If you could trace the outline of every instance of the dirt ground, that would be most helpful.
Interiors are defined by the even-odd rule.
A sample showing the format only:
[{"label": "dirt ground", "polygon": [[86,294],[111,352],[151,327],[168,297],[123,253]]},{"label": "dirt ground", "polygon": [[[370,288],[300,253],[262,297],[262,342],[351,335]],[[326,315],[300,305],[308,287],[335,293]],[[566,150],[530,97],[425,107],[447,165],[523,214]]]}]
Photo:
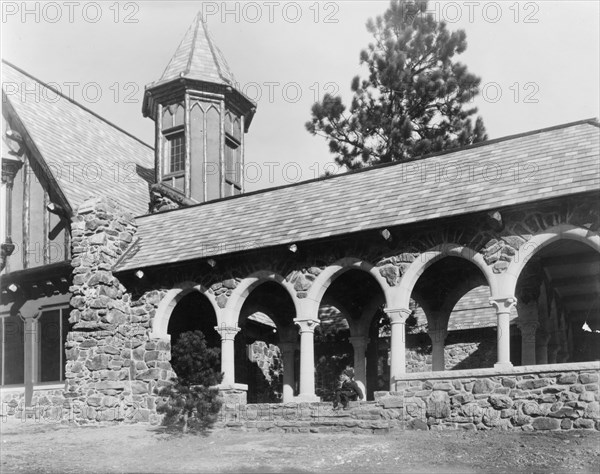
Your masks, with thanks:
[{"label": "dirt ground", "polygon": [[189,435],[184,437],[165,434],[160,428],[140,424],[78,427],[72,424],[54,424],[29,422],[1,423],[1,461],[0,472],[112,473],[157,472],[238,472],[242,473],[281,472],[297,473],[306,472],[430,473],[453,472],[467,473],[478,472],[554,472],[600,472],[600,433],[593,431],[529,433],[447,431],[443,432],[406,431],[386,435],[324,434],[279,434],[238,432],[217,430],[206,436]]}]

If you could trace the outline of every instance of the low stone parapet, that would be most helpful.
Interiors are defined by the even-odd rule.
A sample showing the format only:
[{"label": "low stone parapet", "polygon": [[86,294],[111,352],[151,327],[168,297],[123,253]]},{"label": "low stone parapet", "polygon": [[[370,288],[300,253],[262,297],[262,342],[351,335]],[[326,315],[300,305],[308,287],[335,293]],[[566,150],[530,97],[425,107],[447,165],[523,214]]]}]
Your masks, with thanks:
[{"label": "low stone parapet", "polygon": [[600,363],[595,362],[561,364],[515,367],[506,370],[490,369],[410,374],[395,382],[396,392],[376,392],[375,398],[381,404],[402,403],[407,424],[422,426],[427,425],[428,429],[491,429],[553,430],[578,428],[589,429],[600,429],[599,381]]},{"label": "low stone parapet", "polygon": [[516,367],[508,370],[486,369],[450,372],[437,372],[409,374],[396,382],[396,391],[376,392],[374,402],[351,402],[348,410],[334,411],[331,403],[251,404],[225,404],[221,412],[217,427],[264,431],[307,432],[326,432],[343,431],[384,433],[390,430],[405,429],[439,430],[444,429],[483,430],[495,429],[532,431],[539,430],[600,429],[599,380],[600,366],[598,362]]}]

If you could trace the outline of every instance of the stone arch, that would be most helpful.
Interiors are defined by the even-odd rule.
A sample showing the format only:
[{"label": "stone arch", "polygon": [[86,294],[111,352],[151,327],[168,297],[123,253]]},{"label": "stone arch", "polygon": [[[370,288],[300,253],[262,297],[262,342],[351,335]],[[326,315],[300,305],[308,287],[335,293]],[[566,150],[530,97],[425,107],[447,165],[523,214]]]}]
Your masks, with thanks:
[{"label": "stone arch", "polygon": [[255,288],[261,284],[267,282],[273,282],[277,283],[288,293],[294,304],[296,315],[299,315],[299,304],[292,287],[289,284],[280,274],[267,270],[260,270],[243,279],[236,287],[228,299],[225,308],[224,322],[230,325],[237,326],[241,309],[246,299]]},{"label": "stone arch", "polygon": [[326,267],[317,277],[313,282],[303,303],[309,307],[304,307],[305,314],[301,315],[304,317],[317,315],[319,306],[324,294],[337,277],[350,270],[356,269],[361,270],[371,275],[379,285],[384,295],[386,303],[389,302],[389,298],[390,288],[386,281],[380,274],[376,267],[370,263],[360,259],[352,257],[345,257]]},{"label": "stone arch", "polygon": [[419,278],[430,265],[446,257],[460,257],[472,263],[482,272],[489,287],[492,296],[495,296],[499,290],[497,278],[492,269],[486,264],[482,255],[469,247],[453,243],[446,243],[437,246],[419,255],[410,265],[402,277],[399,286],[395,287],[392,302],[392,306],[387,306],[393,309],[409,308],[412,291]]},{"label": "stone arch", "polygon": [[186,281],[175,285],[172,289],[168,290],[160,302],[156,311],[156,314],[152,322],[152,332],[150,338],[170,339],[170,335],[167,333],[170,318],[173,311],[179,301],[191,292],[196,291],[207,297],[215,312],[219,325],[221,322],[221,310],[216,303],[213,297],[203,285],[190,281]]},{"label": "stone arch", "polygon": [[529,261],[534,255],[545,247],[559,240],[566,239],[574,240],[585,244],[600,253],[600,235],[596,232],[580,227],[565,223],[551,227],[536,234],[527,242],[523,244],[517,252],[506,271],[502,276],[502,296],[511,296],[515,293],[517,281],[521,273]]}]

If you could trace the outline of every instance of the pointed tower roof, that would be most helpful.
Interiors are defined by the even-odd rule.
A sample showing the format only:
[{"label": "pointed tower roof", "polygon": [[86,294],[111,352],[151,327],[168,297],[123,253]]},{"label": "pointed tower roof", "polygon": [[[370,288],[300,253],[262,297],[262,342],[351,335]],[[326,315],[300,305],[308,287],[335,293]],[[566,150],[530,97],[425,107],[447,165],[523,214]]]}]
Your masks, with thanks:
[{"label": "pointed tower roof", "polygon": [[196,92],[200,91],[224,95],[229,104],[237,108],[245,117],[244,127],[247,132],[256,110],[256,103],[241,91],[222,53],[214,43],[202,15],[198,13],[186,33],[159,80],[151,83],[146,86],[142,108],[143,116],[156,118],[157,103],[167,100],[171,95],[175,95],[188,88]]},{"label": "pointed tower roof", "polygon": [[151,86],[183,77],[190,79],[226,85],[235,86],[235,79],[222,53],[214,43],[202,15],[198,13],[164,71],[160,79]]}]

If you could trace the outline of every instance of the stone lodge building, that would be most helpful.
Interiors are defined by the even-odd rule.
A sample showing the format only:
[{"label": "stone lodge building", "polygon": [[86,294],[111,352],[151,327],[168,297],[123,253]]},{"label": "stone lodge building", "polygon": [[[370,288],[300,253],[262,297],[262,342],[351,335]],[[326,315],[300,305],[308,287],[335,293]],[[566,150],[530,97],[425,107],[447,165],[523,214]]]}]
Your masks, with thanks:
[{"label": "stone lodge building", "polygon": [[[600,309],[599,125],[596,120],[585,120],[490,141],[401,164],[391,164],[257,192],[244,193],[244,134],[249,132],[257,106],[241,93],[225,60],[198,15],[159,80],[146,86],[142,113],[156,123],[156,141],[153,149],[10,63],[3,62],[2,186],[1,373],[3,415],[28,416],[39,406],[68,413],[79,422],[114,420],[156,420],[157,390],[172,378],[171,346],[183,331],[201,329],[210,345],[221,349],[222,390],[229,410],[237,402],[298,402],[311,411],[330,398],[339,370],[351,364],[368,397],[343,425],[371,429],[403,426],[543,429],[600,428],[598,396]],[[72,179],[67,166],[75,161],[87,170],[87,179]],[[38,91],[33,101],[26,91]]]}]

